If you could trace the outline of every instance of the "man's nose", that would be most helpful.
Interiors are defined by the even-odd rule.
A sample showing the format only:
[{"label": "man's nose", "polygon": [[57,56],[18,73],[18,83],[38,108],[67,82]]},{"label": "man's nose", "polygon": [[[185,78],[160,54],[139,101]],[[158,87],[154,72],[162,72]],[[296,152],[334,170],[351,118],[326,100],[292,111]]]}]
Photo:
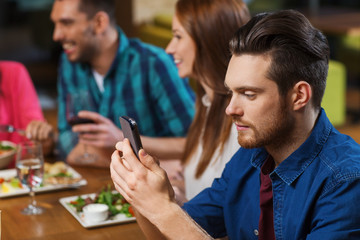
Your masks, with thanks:
[{"label": "man's nose", "polygon": [[63,33],[61,29],[57,26],[55,25],[53,33],[53,41],[57,42],[61,41],[64,37],[63,38]]},{"label": "man's nose", "polygon": [[226,112],[227,115],[232,116],[237,115],[239,116],[243,115],[243,109],[240,104],[239,99],[238,99],[233,95],[231,98],[230,102],[226,108],[225,112]]}]

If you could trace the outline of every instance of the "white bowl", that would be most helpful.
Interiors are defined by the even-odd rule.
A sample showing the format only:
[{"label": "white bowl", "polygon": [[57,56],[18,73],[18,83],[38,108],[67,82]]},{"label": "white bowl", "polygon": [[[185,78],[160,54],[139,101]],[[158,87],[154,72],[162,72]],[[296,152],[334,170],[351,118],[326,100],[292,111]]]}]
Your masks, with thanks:
[{"label": "white bowl", "polygon": [[89,204],[87,205],[83,208],[84,220],[87,222],[96,223],[94,222],[99,222],[103,221],[107,219],[109,215],[109,208],[106,204],[94,203],[93,204]]},{"label": "white bowl", "polygon": [[0,154],[0,169],[2,169],[6,168],[9,164],[14,158],[15,157],[16,149],[17,145],[14,143],[10,141],[7,141],[3,140],[5,141],[0,141],[0,145],[5,146],[10,146],[14,148],[12,150],[1,153]]}]

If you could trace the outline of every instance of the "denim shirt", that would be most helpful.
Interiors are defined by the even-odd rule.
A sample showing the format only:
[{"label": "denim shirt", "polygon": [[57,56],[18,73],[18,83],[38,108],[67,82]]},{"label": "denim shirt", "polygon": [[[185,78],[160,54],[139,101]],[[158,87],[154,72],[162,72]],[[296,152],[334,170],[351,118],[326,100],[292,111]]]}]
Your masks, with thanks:
[{"label": "denim shirt", "polygon": [[[360,147],[353,139],[340,133],[332,126],[323,109],[309,138],[294,152],[277,167],[270,175],[273,187],[274,227],[276,239],[282,240],[305,239],[360,239]],[[228,235],[230,239],[257,239],[260,212],[259,201],[260,179],[260,169],[269,154],[263,149],[248,149],[240,148],[227,165],[221,178],[214,180],[212,187],[206,189],[187,203],[183,207],[195,221],[214,237],[222,237]]]}]

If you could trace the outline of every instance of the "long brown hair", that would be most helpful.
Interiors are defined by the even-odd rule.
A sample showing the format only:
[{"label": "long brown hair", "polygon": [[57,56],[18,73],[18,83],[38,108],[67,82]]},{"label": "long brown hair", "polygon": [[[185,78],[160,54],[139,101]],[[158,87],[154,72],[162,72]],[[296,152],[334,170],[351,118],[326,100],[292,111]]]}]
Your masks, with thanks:
[{"label": "long brown hair", "polygon": [[[195,177],[199,178],[203,173],[209,164],[212,156],[219,145],[221,153],[224,144],[229,136],[232,122],[230,118],[224,114],[229,101],[226,89],[224,85],[224,79],[231,54],[228,48],[229,41],[239,27],[243,25],[251,18],[246,4],[240,0],[178,0],[175,13],[181,24],[195,43],[196,47],[196,51],[193,72],[197,80],[196,85],[196,113],[193,121],[188,133],[183,159],[183,163],[187,163],[202,139],[203,149],[200,161],[197,167]],[[214,93],[210,109],[207,114],[207,109],[202,103],[202,98],[206,92],[199,82],[204,83],[212,89]]]}]

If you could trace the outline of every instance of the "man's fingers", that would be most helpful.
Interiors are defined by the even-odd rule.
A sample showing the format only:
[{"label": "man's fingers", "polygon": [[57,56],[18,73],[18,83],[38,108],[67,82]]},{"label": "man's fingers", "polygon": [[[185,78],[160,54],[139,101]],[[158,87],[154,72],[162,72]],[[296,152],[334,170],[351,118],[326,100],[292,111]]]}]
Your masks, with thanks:
[{"label": "man's fingers", "polygon": [[160,168],[159,163],[160,162],[152,157],[153,156],[148,155],[144,149],[142,149],[139,151],[139,155],[141,163],[147,168],[152,171],[158,174],[162,174],[162,168]]},{"label": "man's fingers", "polygon": [[126,161],[133,170],[141,175],[145,174],[146,169],[150,170],[160,175],[162,175],[162,170],[159,166],[158,162],[151,156],[146,153],[144,149],[139,150],[139,155],[140,159],[138,159],[136,155],[134,153],[130,145],[130,143],[128,139],[124,139],[121,146],[122,148],[123,157],[127,160]]},{"label": "man's fingers", "polygon": [[94,133],[99,131],[99,126],[96,124],[78,124],[74,126],[73,125],[72,130],[73,132],[84,133],[89,133],[93,132]]},{"label": "man's fingers", "polygon": [[[114,183],[116,188],[128,201],[131,200],[132,196],[131,192],[134,187],[136,180],[135,180],[129,165],[127,164],[126,160],[122,159],[118,151],[114,151],[111,158],[112,160],[110,165],[110,169],[111,177]],[[129,187],[129,183],[131,186],[133,187]]]},{"label": "man's fingers", "polygon": [[115,147],[117,150],[122,152],[123,146],[123,141],[120,141],[116,143]]},{"label": "man's fingers", "polygon": [[126,191],[124,191],[122,187],[114,180],[113,179],[114,183],[113,181],[116,190],[130,203],[132,202],[132,199],[127,195]]},{"label": "man's fingers", "polygon": [[111,178],[112,178],[114,185],[116,189],[122,196],[126,198],[127,201],[131,201],[130,197],[128,196],[127,191],[129,191],[129,189],[126,183],[122,178],[116,171],[113,167],[110,167]]},{"label": "man's fingers", "polygon": [[130,145],[130,143],[128,139],[124,139],[123,142],[122,146],[122,150],[123,156],[132,169],[140,170],[145,167],[139,162],[139,161],[137,157],[134,153]]},{"label": "man's fingers", "polygon": [[108,123],[101,122],[98,122],[94,123],[78,124],[74,126],[73,125],[72,130],[73,132],[84,133],[105,133],[110,131],[109,129],[109,125],[106,124]]},{"label": "man's fingers", "polygon": [[92,120],[96,123],[104,123],[108,124],[109,122],[112,123],[112,121],[96,112],[89,111],[83,110],[78,113],[79,118],[80,117],[83,118],[87,118]]}]

